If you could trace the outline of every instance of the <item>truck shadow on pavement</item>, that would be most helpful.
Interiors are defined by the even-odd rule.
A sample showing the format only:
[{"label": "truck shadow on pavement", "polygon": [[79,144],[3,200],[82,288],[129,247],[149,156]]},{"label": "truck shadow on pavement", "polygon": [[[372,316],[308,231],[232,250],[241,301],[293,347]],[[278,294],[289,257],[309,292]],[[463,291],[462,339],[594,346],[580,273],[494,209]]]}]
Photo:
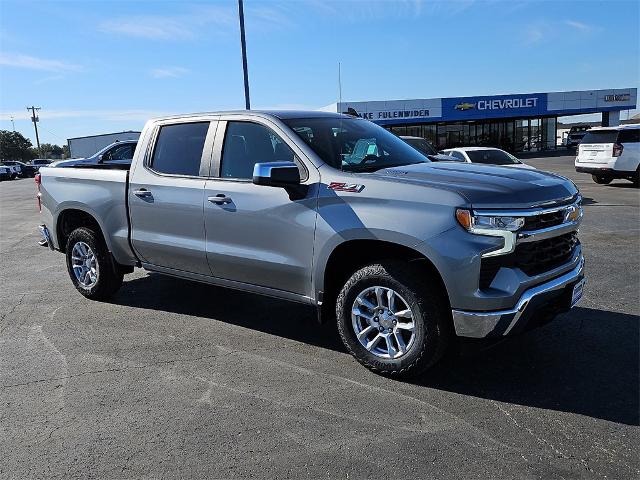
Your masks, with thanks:
[{"label": "truck shadow on pavement", "polygon": [[[640,316],[577,307],[544,327],[489,347],[485,344],[476,345],[457,354],[451,354],[419,380],[411,382],[416,386],[435,389],[492,400],[583,415],[629,425],[638,425],[640,414],[639,396]],[[113,301],[117,304],[207,318],[335,351],[346,353],[333,324],[317,325],[314,309],[308,306],[154,274],[126,282]]]}]

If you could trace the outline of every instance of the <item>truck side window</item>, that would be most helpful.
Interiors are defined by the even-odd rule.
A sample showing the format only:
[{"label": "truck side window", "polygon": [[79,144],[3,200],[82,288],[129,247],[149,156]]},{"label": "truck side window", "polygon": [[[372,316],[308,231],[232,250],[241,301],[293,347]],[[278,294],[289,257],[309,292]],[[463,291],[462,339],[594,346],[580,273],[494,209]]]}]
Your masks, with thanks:
[{"label": "truck side window", "polygon": [[125,144],[113,148],[106,153],[103,157],[103,161],[125,160],[132,159],[135,145],[131,144]]},{"label": "truck side window", "polygon": [[221,165],[220,177],[227,178],[251,179],[253,175],[253,168],[256,163],[262,163],[286,161],[296,161],[295,154],[282,139],[267,127],[252,122],[227,122]]},{"label": "truck side window", "polygon": [[199,176],[203,149],[209,126],[209,122],[200,122],[198,123],[188,123],[162,126],[158,135],[150,167],[156,172],[179,175]]}]

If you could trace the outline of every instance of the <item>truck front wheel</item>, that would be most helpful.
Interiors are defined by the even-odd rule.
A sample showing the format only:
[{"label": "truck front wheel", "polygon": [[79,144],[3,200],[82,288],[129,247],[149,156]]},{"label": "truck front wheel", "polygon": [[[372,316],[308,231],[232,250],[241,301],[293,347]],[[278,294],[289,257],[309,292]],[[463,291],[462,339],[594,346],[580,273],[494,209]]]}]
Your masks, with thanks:
[{"label": "truck front wheel", "polygon": [[101,300],[111,297],[121,286],[123,279],[123,273],[118,270],[103,239],[92,230],[85,227],[79,227],[69,235],[66,246],[66,262],[69,275],[76,289],[84,296],[90,299]]},{"label": "truck front wheel", "polygon": [[449,337],[447,300],[435,281],[431,286],[423,274],[408,263],[390,260],[365,266],[354,273],[346,283],[339,294],[336,304],[338,329],[343,342],[351,354],[362,364],[376,373],[399,376],[416,376],[436,363],[445,352]]}]

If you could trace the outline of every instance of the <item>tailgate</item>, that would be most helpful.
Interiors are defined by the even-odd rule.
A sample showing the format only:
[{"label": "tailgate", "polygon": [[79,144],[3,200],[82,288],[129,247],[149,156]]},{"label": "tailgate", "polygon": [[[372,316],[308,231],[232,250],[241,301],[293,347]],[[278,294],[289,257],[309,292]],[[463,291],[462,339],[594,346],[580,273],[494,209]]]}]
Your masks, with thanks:
[{"label": "tailgate", "polygon": [[579,145],[579,151],[578,160],[581,162],[601,162],[606,161],[612,157],[613,151],[613,143],[601,144],[585,144],[583,143]]}]

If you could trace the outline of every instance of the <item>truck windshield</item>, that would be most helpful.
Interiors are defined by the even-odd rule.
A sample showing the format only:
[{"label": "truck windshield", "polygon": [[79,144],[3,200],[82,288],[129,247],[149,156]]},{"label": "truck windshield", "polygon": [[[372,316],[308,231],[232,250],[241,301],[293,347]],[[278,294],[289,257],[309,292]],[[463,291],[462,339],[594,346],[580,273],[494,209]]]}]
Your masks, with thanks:
[{"label": "truck windshield", "polygon": [[299,118],[283,120],[323,161],[337,169],[355,172],[374,171],[385,168],[404,165],[430,162],[427,157],[385,129],[375,124],[365,120],[354,118],[326,117],[328,118]]},{"label": "truck windshield", "polygon": [[438,153],[436,149],[426,140],[421,138],[403,138],[401,137],[404,141],[426,155],[437,155]]}]

